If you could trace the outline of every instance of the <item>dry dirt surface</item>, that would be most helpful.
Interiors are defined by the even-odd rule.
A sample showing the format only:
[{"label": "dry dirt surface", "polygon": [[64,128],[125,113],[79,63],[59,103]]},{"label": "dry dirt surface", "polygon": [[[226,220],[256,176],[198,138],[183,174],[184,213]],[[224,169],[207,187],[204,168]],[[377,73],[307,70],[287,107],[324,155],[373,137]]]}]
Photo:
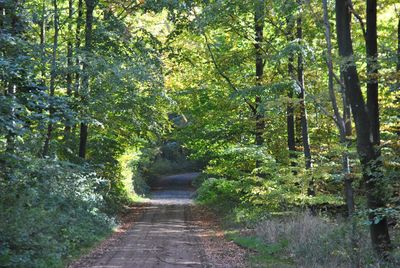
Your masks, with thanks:
[{"label": "dry dirt surface", "polygon": [[[96,268],[121,268],[180,267],[243,267],[244,251],[240,248],[226,241],[219,235],[215,235],[216,231],[211,231],[213,220],[196,214],[203,213],[194,206],[192,199],[194,189],[190,186],[192,181],[199,173],[187,173],[162,178],[153,189],[152,196],[149,202],[137,208],[133,209],[131,218],[128,217],[128,223],[107,240],[101,244],[88,255],[69,266],[71,268],[89,267]],[[226,249],[221,252],[221,247]]]}]

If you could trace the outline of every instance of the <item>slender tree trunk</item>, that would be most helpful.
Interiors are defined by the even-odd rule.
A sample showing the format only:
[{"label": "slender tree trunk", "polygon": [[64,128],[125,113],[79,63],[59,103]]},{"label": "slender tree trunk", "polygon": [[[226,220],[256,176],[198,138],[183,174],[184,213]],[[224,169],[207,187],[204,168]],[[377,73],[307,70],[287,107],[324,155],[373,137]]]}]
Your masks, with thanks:
[{"label": "slender tree trunk", "polygon": [[[67,68],[68,68],[66,80],[67,84],[67,95],[70,96],[72,95],[72,87],[73,89],[72,80],[72,75],[71,71],[73,64],[72,58],[73,56],[73,44],[71,38],[69,38],[67,44]],[[68,11],[69,9],[68,20],[69,18],[68,27],[68,34],[72,34],[73,14],[73,0],[69,0],[69,6]]]},{"label": "slender tree trunk", "polygon": [[[296,146],[295,135],[295,123],[294,112],[295,112],[293,100],[294,95],[293,92],[293,87],[291,87],[288,92],[288,96],[289,100],[287,106],[287,133],[288,137],[287,141],[288,145],[290,159],[295,157]],[[292,53],[289,57],[288,70],[290,78],[294,76],[294,66],[293,64],[294,60],[293,55]]]},{"label": "slender tree trunk", "polygon": [[356,128],[357,140],[357,148],[360,160],[362,166],[363,180],[366,186],[368,208],[372,210],[369,216],[371,223],[370,228],[372,244],[377,253],[382,257],[386,258],[391,248],[391,244],[388,230],[387,219],[384,217],[375,224],[375,220],[378,215],[373,211],[384,207],[384,202],[382,198],[384,194],[381,188],[381,183],[382,173],[377,164],[378,157],[374,148],[374,144],[370,137],[372,136],[371,125],[361,89],[358,74],[353,55],[353,51],[350,26],[351,16],[346,0],[336,0],[336,26],[339,51],[340,56],[346,61],[343,71],[344,80],[346,89],[346,95],[350,103]]},{"label": "slender tree trunk", "polygon": [[76,54],[76,61],[75,63],[78,70],[76,71],[75,76],[75,89],[74,93],[75,97],[79,97],[80,85],[80,73],[79,68],[81,64],[78,52],[81,46],[81,30],[83,22],[82,23],[83,17],[83,0],[78,0],[78,15],[77,19],[76,36],[75,44]]},{"label": "slender tree trunk", "polygon": [[4,30],[5,21],[6,17],[6,13],[5,4],[4,2],[0,2],[0,29]]},{"label": "slender tree trunk", "polygon": [[[8,10],[6,6],[4,9],[4,27],[6,32],[10,33],[11,36],[15,37],[21,35],[21,27],[18,27],[19,20],[18,9],[23,9],[23,3],[17,0],[10,3]],[[14,103],[17,101],[15,96],[17,89],[17,84],[15,79],[11,78],[7,79],[6,86],[6,93],[12,100],[9,111],[8,112],[12,121],[11,124],[14,129],[15,125],[15,107]],[[16,150],[15,140],[16,136],[15,132],[12,130],[8,130],[6,136],[6,154],[14,154]],[[15,59],[18,52],[17,48],[16,48],[7,53],[10,59]]]},{"label": "slender tree trunk", "polygon": [[[72,70],[73,64],[73,43],[71,38],[69,37],[67,45],[67,75],[66,79],[67,85],[67,94],[70,98],[72,96],[73,84],[73,74],[71,68]],[[72,35],[73,14],[73,0],[69,0],[69,6],[68,11],[69,9],[68,20],[69,18],[68,25],[68,31],[69,35]],[[66,136],[68,136],[71,131],[71,127],[68,122],[66,122],[65,131]]]},{"label": "slender tree trunk", "polygon": [[[296,145],[295,134],[295,123],[294,112],[295,112],[293,100],[294,94],[294,89],[292,86],[288,91],[288,96],[289,100],[287,106],[287,141],[289,152],[289,156],[291,159],[295,158]],[[290,53],[288,59],[288,74],[290,78],[295,78],[294,57],[293,53]],[[287,21],[287,27],[288,27],[287,31],[288,41],[291,42],[293,41],[293,19],[291,16]],[[295,162],[292,161],[291,165],[294,166]]]},{"label": "slender tree trunk", "polygon": [[50,143],[52,136],[54,125],[52,119],[54,112],[53,98],[55,94],[55,82],[57,74],[57,62],[56,64],[57,58],[58,41],[59,31],[59,18],[57,0],[53,0],[54,14],[54,31],[53,50],[52,55],[51,72],[49,93],[50,97],[49,106],[49,121],[47,129],[47,132],[43,149],[42,156],[45,157],[49,154]]},{"label": "slender tree trunk", "polygon": [[[12,119],[11,125],[12,125],[14,129],[15,126],[15,119],[14,121],[15,113],[14,103],[16,100],[15,95],[16,91],[16,87],[13,83],[9,82],[7,86],[7,92],[6,94],[12,99],[12,103],[9,112]],[[6,153],[9,154],[14,154],[15,152],[15,140],[16,136],[13,130],[9,130],[6,136]]]},{"label": "slender tree trunk", "polygon": [[[344,177],[344,182],[345,196],[349,218],[353,214],[354,210],[354,198],[350,168],[349,157],[347,151],[348,142],[346,136],[346,123],[344,119],[341,115],[338,107],[334,87],[334,74],[332,54],[331,29],[328,14],[328,5],[327,0],[322,0],[323,6],[324,19],[325,29],[325,37],[327,44],[327,57],[328,73],[328,82],[329,94],[331,101],[334,113],[334,119],[339,131],[339,135],[340,143],[347,148],[342,152],[342,170]],[[345,110],[345,105],[343,105]]]},{"label": "slender tree trunk", "polygon": [[[400,12],[398,12],[399,16],[397,30],[397,63],[396,67],[397,75],[397,79],[395,87],[395,89],[399,91],[400,89]],[[400,102],[400,97],[397,97],[395,101],[398,105]],[[400,129],[397,130],[397,135],[400,136]],[[398,120],[400,120],[400,115],[398,115]]]},{"label": "slender tree trunk", "polygon": [[[305,101],[305,95],[304,74],[303,57],[302,53],[298,53],[298,62],[297,71],[298,77],[297,77],[300,88],[300,92],[299,96],[300,100],[301,127],[303,149],[305,158],[305,163],[306,169],[312,169],[312,159],[309,139],[309,135],[307,113]],[[297,38],[299,41],[303,39],[302,26],[302,20],[301,15],[297,18]],[[309,195],[315,195],[314,191],[312,186],[309,190]],[[298,4],[302,6],[302,0],[298,0]]]},{"label": "slender tree trunk", "polygon": [[[345,92],[345,88],[341,85],[341,92],[343,107],[343,118],[345,122],[346,137],[352,136],[352,127],[351,112],[351,108],[346,96]],[[344,84],[343,75],[342,76],[342,71],[341,69],[340,74],[342,84]]]},{"label": "slender tree trunk", "polygon": [[[397,29],[398,31],[397,36],[398,42],[397,46],[398,44],[397,51],[397,69],[396,67],[397,72],[400,72],[400,16],[399,16]],[[398,77],[398,90],[400,87],[400,77]]]},{"label": "slender tree trunk", "polygon": [[[264,63],[262,53],[263,31],[264,27],[265,7],[265,0],[257,0],[255,6],[255,14],[254,18],[255,24],[255,42],[256,68],[256,86],[261,88],[263,76],[264,70]],[[256,125],[256,132],[255,139],[256,145],[263,145],[264,141],[263,135],[265,127],[264,113],[261,110],[261,96],[257,95],[255,98],[255,106],[257,111],[255,115]]]},{"label": "slender tree trunk", "polygon": [[42,5],[42,17],[40,23],[40,49],[42,54],[41,55],[41,78],[41,82],[43,86],[45,85],[46,77],[46,48],[45,50],[46,42],[46,0],[43,0]]},{"label": "slender tree trunk", "polygon": [[[5,20],[6,13],[5,8],[4,2],[0,2],[0,30],[3,31],[5,30],[4,24]],[[6,94],[6,87],[5,74],[3,70],[0,75],[0,95]],[[4,58],[5,56],[4,50],[1,50],[0,53],[0,57]]]},{"label": "slender tree trunk", "polygon": [[[82,102],[84,105],[88,103],[89,91],[89,83],[88,64],[88,60],[87,55],[91,52],[92,46],[92,40],[93,18],[93,14],[96,3],[96,0],[85,0],[86,6],[86,14],[85,37],[85,46],[86,58],[83,65],[82,89],[81,94]],[[79,153],[79,157],[84,158],[86,157],[86,153],[88,134],[88,126],[87,122],[82,122],[80,126],[80,136]]]},{"label": "slender tree trunk", "polygon": [[[373,141],[373,143],[377,148],[380,144],[380,128],[378,102],[378,64],[377,57],[378,59],[377,42],[377,0],[367,0],[367,4],[366,39],[367,73],[368,77],[367,82],[367,108],[371,124],[371,128]],[[378,155],[381,153],[377,150]]]},{"label": "slender tree trunk", "polygon": [[[354,201],[354,192],[353,188],[348,149],[349,143],[347,139],[348,128],[349,126],[345,118],[347,114],[346,109],[348,109],[344,92],[342,90],[343,112],[344,116],[341,117],[336,98],[334,87],[334,72],[332,56],[331,28],[328,13],[328,4],[327,0],[322,0],[324,17],[325,31],[325,36],[327,44],[327,62],[329,75],[328,76],[328,81],[329,93],[334,113],[334,119],[339,131],[339,136],[340,142],[345,148],[342,152],[342,169],[344,185],[344,195],[347,208],[348,218],[351,223],[351,233],[352,251],[351,258],[353,267],[360,267],[359,262],[360,259],[358,247],[359,249],[358,241],[356,237],[356,223],[353,217],[355,208]],[[350,123],[350,132],[351,130],[351,121]]]}]

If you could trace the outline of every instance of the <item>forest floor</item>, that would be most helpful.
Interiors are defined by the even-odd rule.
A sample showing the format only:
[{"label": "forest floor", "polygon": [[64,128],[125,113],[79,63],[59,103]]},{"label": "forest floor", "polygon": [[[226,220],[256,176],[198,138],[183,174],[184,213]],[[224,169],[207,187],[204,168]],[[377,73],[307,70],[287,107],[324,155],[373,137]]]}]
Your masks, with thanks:
[{"label": "forest floor", "polygon": [[122,218],[122,223],[113,235],[104,241],[88,254],[68,267],[73,268],[89,267],[98,268],[130,268],[139,267],[143,268],[154,267],[246,267],[245,261],[246,251],[234,243],[224,239],[224,233],[218,224],[217,218],[209,211],[194,204],[192,198],[194,190],[191,186],[191,181],[199,174],[195,173],[182,174],[162,177],[153,187],[152,194],[149,202],[132,207]]}]

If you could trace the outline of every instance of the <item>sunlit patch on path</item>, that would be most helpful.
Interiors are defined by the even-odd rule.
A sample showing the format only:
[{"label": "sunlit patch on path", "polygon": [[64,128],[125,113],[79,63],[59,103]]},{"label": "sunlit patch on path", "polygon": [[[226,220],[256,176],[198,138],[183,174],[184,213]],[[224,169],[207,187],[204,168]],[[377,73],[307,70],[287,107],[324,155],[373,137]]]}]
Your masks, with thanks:
[{"label": "sunlit patch on path", "polygon": [[142,216],[135,222],[132,228],[127,231],[119,243],[110,247],[99,256],[89,265],[80,267],[105,268],[131,268],[138,267],[142,268],[153,267],[212,267],[207,258],[200,237],[202,230],[194,221],[192,215],[192,198],[194,190],[191,186],[191,181],[199,174],[195,173],[175,175],[163,177],[153,188],[152,196],[144,209]]}]

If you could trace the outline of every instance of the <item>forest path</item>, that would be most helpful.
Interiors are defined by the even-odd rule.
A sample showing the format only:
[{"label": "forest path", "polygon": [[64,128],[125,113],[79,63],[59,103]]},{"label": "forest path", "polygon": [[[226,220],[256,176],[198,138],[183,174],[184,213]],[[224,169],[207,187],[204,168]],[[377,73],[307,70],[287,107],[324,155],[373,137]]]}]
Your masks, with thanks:
[{"label": "forest path", "polygon": [[129,230],[124,234],[119,243],[108,248],[89,265],[79,266],[80,267],[105,268],[130,268],[139,267],[143,268],[158,267],[212,267],[207,261],[205,252],[201,242],[200,235],[202,231],[200,226],[194,223],[192,215],[192,209],[193,207],[191,197],[194,191],[191,186],[191,182],[199,173],[189,173],[163,177],[153,186],[152,197],[148,205],[144,207],[142,214]]}]

